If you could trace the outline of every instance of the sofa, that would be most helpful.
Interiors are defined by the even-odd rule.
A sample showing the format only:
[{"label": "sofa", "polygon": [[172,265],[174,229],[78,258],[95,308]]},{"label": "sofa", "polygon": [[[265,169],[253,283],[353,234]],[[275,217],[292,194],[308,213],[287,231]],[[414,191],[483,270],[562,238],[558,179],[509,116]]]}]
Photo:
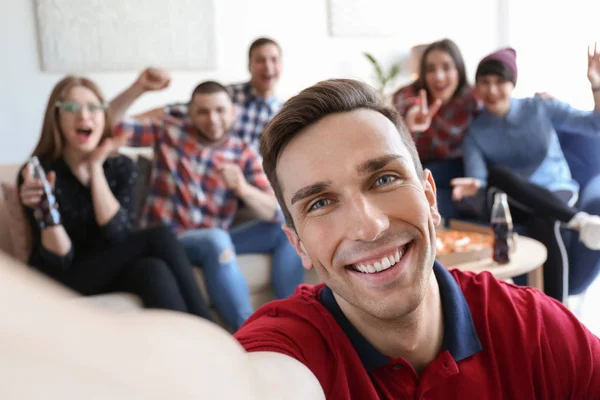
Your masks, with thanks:
[{"label": "sofa", "polygon": [[[240,267],[248,285],[251,297],[251,303],[255,309],[274,299],[274,295],[271,289],[270,278],[270,254],[249,254],[239,256],[238,259]],[[9,226],[15,219],[8,214],[14,208],[8,207],[7,200],[3,196],[3,191],[0,191],[0,251],[19,259],[18,254],[22,252],[15,245],[14,230],[14,226]],[[142,305],[140,299],[129,293],[112,293],[103,295],[85,297],[84,301],[119,312],[128,312],[141,309]],[[0,164],[0,182],[14,184],[20,166],[16,164]],[[121,153],[128,155],[140,165],[141,157],[149,160],[152,156],[152,149],[142,149],[122,148]],[[194,270],[197,281],[204,294],[208,299],[201,267],[197,266]],[[315,284],[320,281],[315,272],[311,270],[306,273],[306,283]],[[141,183],[135,191],[144,191],[145,180],[149,179],[149,174],[140,173]],[[243,222],[247,217],[235,218],[239,222]],[[215,312],[216,319],[223,325],[222,321]],[[144,198],[143,193],[138,193],[137,198]]]}]

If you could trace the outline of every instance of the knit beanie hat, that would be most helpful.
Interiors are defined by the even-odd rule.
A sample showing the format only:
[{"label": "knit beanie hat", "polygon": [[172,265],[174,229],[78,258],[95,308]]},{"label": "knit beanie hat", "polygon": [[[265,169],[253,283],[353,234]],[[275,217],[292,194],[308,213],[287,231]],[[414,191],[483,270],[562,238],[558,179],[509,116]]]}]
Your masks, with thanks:
[{"label": "knit beanie hat", "polygon": [[485,57],[481,60],[477,69],[476,76],[477,77],[490,74],[490,64],[497,64],[489,62],[492,61],[499,62],[502,66],[508,70],[509,74],[499,74],[506,78],[513,78],[509,80],[516,84],[518,72],[516,61],[516,52],[513,48],[507,47],[492,53]]}]

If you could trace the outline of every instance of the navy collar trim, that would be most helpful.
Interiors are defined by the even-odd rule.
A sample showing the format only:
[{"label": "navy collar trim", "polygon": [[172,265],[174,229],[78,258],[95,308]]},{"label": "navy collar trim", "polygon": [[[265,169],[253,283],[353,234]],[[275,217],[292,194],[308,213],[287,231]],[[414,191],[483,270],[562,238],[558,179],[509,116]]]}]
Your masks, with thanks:
[{"label": "navy collar trim", "polygon": [[[442,265],[435,261],[433,270],[439,286],[443,310],[444,330],[442,349],[448,350],[457,362],[467,358],[481,351],[482,346],[476,332],[469,307],[457,282],[452,276]],[[336,320],[338,324],[346,334],[359,356],[365,368],[370,371],[388,363],[390,358],[381,353],[359,333],[342,312],[330,288],[326,286],[321,290],[320,301]]]}]

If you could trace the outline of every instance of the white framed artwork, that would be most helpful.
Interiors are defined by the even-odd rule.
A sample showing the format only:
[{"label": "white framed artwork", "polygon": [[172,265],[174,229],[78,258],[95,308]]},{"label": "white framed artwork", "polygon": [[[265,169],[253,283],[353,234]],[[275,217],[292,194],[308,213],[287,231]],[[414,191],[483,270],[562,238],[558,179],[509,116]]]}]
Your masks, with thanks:
[{"label": "white framed artwork", "polygon": [[[398,28],[402,23],[402,17],[401,8],[402,2],[397,0],[328,0],[329,31],[331,36],[338,37],[387,37],[392,36],[397,32]],[[406,4],[404,12],[406,13]]]},{"label": "white framed artwork", "polygon": [[168,69],[189,70],[212,70],[216,68],[214,7],[213,0],[35,0],[36,19],[42,70],[52,72],[100,72],[138,70],[149,65],[159,65]]}]

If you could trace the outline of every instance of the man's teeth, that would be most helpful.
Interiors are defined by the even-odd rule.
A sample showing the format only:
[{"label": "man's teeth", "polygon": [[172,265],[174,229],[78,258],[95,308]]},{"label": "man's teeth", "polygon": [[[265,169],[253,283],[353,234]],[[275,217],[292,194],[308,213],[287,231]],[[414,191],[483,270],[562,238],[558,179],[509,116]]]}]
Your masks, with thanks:
[{"label": "man's teeth", "polygon": [[399,262],[406,250],[406,245],[399,251],[397,250],[394,255],[384,257],[380,260],[373,264],[355,265],[351,267],[360,272],[367,273],[371,273],[380,272],[389,268]]}]

